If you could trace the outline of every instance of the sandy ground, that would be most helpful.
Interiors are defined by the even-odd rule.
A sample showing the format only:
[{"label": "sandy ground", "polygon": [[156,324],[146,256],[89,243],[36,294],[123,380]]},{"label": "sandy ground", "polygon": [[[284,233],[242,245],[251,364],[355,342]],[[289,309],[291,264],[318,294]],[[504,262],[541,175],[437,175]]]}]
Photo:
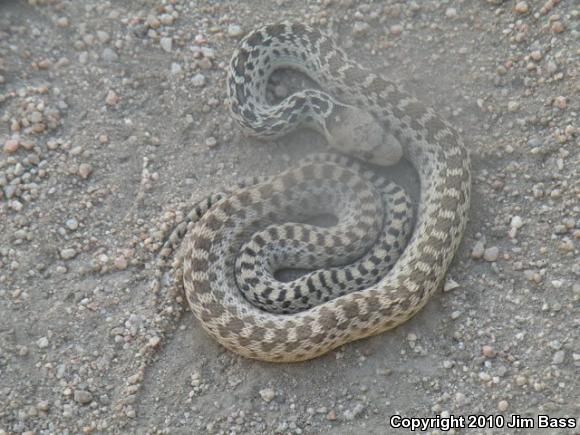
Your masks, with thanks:
[{"label": "sandy ground", "polygon": [[[577,434],[580,411],[580,262],[580,210],[578,109],[579,8],[574,0],[550,1],[285,1],[88,1],[33,0],[0,2],[0,204],[0,434],[152,433],[267,434],[361,434],[410,433],[391,427],[391,416],[414,417],[492,415],[481,428],[444,431],[430,428],[429,433],[536,433]],[[449,273],[457,287],[437,293],[421,313],[398,329],[349,345],[311,362],[289,365],[275,365],[247,360],[224,350],[203,332],[192,315],[175,301],[167,289],[156,295],[149,290],[159,245],[195,200],[248,175],[276,173],[312,150],[323,150],[321,138],[303,131],[272,145],[245,139],[229,119],[224,105],[226,65],[239,38],[256,26],[282,18],[298,20],[329,30],[354,58],[402,84],[461,129],[473,156],[474,186],[471,220],[463,244]],[[559,417],[572,428],[538,429],[538,414]],[[515,415],[532,418],[534,430],[501,427]],[[401,165],[389,174],[417,190],[408,166]]]}]

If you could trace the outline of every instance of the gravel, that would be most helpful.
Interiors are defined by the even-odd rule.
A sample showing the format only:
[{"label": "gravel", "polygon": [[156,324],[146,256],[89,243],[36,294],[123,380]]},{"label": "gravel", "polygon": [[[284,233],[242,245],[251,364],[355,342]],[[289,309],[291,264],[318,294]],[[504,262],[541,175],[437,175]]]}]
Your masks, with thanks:
[{"label": "gravel", "polygon": [[[0,348],[0,433],[184,433],[239,434],[392,433],[388,417],[480,414],[578,416],[580,268],[577,261],[580,239],[578,97],[578,7],[571,1],[404,2],[393,1],[243,2],[66,2],[31,0],[0,3]],[[266,18],[297,19],[332,31],[344,51],[373,70],[394,78],[461,129],[473,159],[473,198],[468,229],[443,287],[412,320],[391,331],[346,346],[308,363],[275,365],[248,360],[226,351],[208,336],[190,314],[168,268],[158,269],[158,253],[169,232],[186,218],[194,201],[250,175],[269,175],[284,170],[309,153],[324,150],[324,141],[315,133],[301,132],[266,144],[243,136],[227,114],[226,69],[238,40]],[[271,79],[272,98],[286,98],[304,81],[279,72]],[[386,169],[385,174],[404,185],[418,203],[417,180],[405,164]]]}]

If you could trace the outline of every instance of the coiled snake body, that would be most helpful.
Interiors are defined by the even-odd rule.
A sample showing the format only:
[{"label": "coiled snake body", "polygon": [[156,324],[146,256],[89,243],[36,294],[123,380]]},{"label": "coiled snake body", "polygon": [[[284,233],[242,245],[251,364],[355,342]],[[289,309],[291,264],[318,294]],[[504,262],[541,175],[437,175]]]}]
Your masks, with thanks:
[{"label": "coiled snake body", "polygon": [[[231,60],[228,84],[232,115],[246,132],[262,138],[277,137],[304,125],[323,133],[332,149],[375,164],[388,165],[406,157],[419,174],[421,199],[413,235],[397,261],[392,251],[401,252],[408,228],[406,195],[397,188],[359,168],[358,164],[349,158],[327,155],[318,156],[273,178],[233,190],[203,212],[186,237],[182,254],[182,277],[188,304],[206,331],[225,347],[247,357],[276,362],[299,361],[317,357],[343,344],[390,329],[404,322],[421,309],[442,281],[459,244],[466,225],[470,194],[470,159],[458,133],[441,118],[391,82],[353,63],[324,33],[304,25],[283,22],[262,27],[245,37]],[[266,83],[271,73],[278,68],[294,68],[310,76],[321,88],[301,91],[272,106],[266,100]],[[323,267],[296,282],[280,283],[265,275],[268,269],[276,270],[285,261],[288,267]],[[303,222],[310,215],[330,212],[340,220],[335,228],[316,228]],[[346,200],[355,202],[354,206],[344,206]],[[259,250],[266,258],[259,260]]]}]

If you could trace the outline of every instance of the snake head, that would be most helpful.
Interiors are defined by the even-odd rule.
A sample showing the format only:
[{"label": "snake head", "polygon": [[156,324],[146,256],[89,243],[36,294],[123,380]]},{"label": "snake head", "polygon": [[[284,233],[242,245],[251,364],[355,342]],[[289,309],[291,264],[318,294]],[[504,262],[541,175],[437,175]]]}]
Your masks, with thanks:
[{"label": "snake head", "polygon": [[377,165],[386,166],[396,164],[404,154],[401,144],[392,135],[388,134],[376,119],[368,112],[352,106],[341,106],[326,120],[324,134],[331,148],[343,153],[348,154]]}]

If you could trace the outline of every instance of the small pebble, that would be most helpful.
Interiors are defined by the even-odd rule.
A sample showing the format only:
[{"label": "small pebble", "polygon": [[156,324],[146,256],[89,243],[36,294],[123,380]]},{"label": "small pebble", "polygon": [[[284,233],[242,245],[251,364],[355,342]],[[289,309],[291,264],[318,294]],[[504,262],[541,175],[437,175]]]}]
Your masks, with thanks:
[{"label": "small pebble", "polygon": [[353,35],[357,37],[362,37],[367,35],[370,29],[370,25],[369,24],[365,22],[358,21],[354,23],[352,31]]},{"label": "small pebble", "polygon": [[525,14],[529,12],[529,7],[526,1],[521,1],[516,4],[514,9],[515,9],[516,12],[521,14]]},{"label": "small pebble", "polygon": [[562,110],[566,109],[567,105],[567,101],[566,97],[560,96],[559,96],[554,99],[553,106],[558,108]]},{"label": "small pebble", "polygon": [[479,375],[480,380],[487,382],[491,380],[491,375],[485,372],[480,372]]},{"label": "small pebble", "polygon": [[215,137],[211,136],[206,139],[206,146],[210,147],[208,148],[212,148],[216,146],[217,146],[217,140]]},{"label": "small pebble", "polygon": [[76,250],[73,248],[65,248],[60,251],[60,255],[62,259],[67,260],[74,258],[77,254]]},{"label": "small pebble", "polygon": [[182,72],[182,68],[180,64],[175,62],[171,64],[171,74],[174,75],[180,74]]},{"label": "small pebble", "polygon": [[357,403],[352,410],[349,410],[345,412],[345,418],[348,422],[354,420],[361,415],[365,408],[363,404],[361,403]]},{"label": "small pebble", "polygon": [[511,112],[516,112],[520,109],[520,105],[519,102],[514,101],[510,101],[509,103],[508,101],[508,111]]},{"label": "small pebble", "polygon": [[485,246],[482,240],[476,242],[472,250],[471,257],[474,259],[482,259],[485,251]]},{"label": "small pebble", "polygon": [[561,364],[564,362],[565,356],[565,351],[561,350],[558,350],[553,356],[552,363],[555,364]]},{"label": "small pebble", "polygon": [[194,87],[200,87],[204,86],[205,82],[205,76],[199,73],[198,72],[191,80],[191,82]]},{"label": "small pebble", "polygon": [[451,291],[460,287],[460,286],[457,282],[450,278],[447,278],[444,285],[443,290],[445,292]]},{"label": "small pebble", "polygon": [[274,390],[270,388],[266,388],[259,391],[259,393],[261,397],[264,401],[268,403],[272,401],[276,395],[275,391]]},{"label": "small pebble", "polygon": [[485,357],[490,358],[492,358],[496,356],[496,353],[493,347],[489,345],[486,345],[482,346],[482,353]]},{"label": "small pebble", "polygon": [[20,144],[18,140],[13,139],[9,139],[5,141],[4,146],[4,151],[8,153],[13,153],[17,151],[19,147]]},{"label": "small pebble", "polygon": [[106,104],[110,106],[114,106],[118,103],[119,99],[118,95],[113,90],[109,90],[106,96],[105,100]]},{"label": "small pebble", "polygon": [[228,36],[235,38],[242,37],[243,33],[242,27],[236,24],[230,24],[228,27],[227,32]]},{"label": "small pebble", "polygon": [[483,255],[484,260],[488,261],[489,262],[494,262],[498,259],[499,253],[499,248],[494,246],[486,249]]},{"label": "small pebble", "polygon": [[501,412],[506,412],[509,406],[508,402],[504,400],[501,400],[498,404],[497,409]]},{"label": "small pebble", "polygon": [[41,338],[37,340],[37,346],[41,349],[48,347],[49,343],[49,341],[47,337],[41,337]]},{"label": "small pebble", "polygon": [[445,12],[446,17],[451,19],[456,18],[458,14],[457,15],[457,10],[454,8],[447,8]]},{"label": "small pebble", "polygon": [[67,17],[59,17],[56,21],[56,23],[58,27],[65,28],[69,26],[69,21]]},{"label": "small pebble", "polygon": [[47,401],[42,400],[37,403],[37,409],[41,411],[46,412],[50,409],[50,405],[48,401]]},{"label": "small pebble", "polygon": [[69,230],[73,231],[77,229],[78,229],[79,225],[78,221],[74,218],[73,218],[66,220],[65,224]]},{"label": "small pebble", "polygon": [[74,393],[74,400],[78,403],[82,405],[86,405],[90,403],[93,399],[91,393],[87,391],[83,390],[76,390]]},{"label": "small pebble", "polygon": [[127,268],[128,264],[127,260],[125,257],[121,256],[114,259],[114,266],[119,270],[124,270]]},{"label": "small pebble", "polygon": [[96,31],[97,37],[101,43],[105,43],[109,41],[110,39],[110,37],[108,33],[104,31],[100,30]]},{"label": "small pebble", "polygon": [[160,39],[160,45],[164,51],[169,52],[172,50],[172,38],[166,37],[164,37]]},{"label": "small pebble", "polygon": [[83,163],[79,165],[78,173],[81,178],[83,179],[87,179],[90,175],[92,171],[92,167],[88,164],[87,163]]},{"label": "small pebble", "polygon": [[551,30],[555,33],[560,33],[564,32],[565,28],[561,21],[553,21],[551,25]]},{"label": "small pebble", "polygon": [[390,33],[394,35],[399,35],[402,33],[403,29],[404,28],[400,25],[394,25],[390,27]]}]

